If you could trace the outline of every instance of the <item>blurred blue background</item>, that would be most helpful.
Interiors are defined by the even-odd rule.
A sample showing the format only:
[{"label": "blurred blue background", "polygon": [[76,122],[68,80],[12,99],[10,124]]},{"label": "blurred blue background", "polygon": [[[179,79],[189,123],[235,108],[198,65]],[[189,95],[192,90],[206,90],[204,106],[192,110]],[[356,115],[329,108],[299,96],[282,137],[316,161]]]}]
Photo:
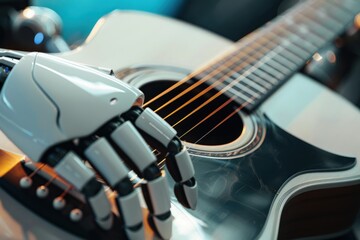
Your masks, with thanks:
[{"label": "blurred blue background", "polygon": [[184,0],[75,0],[31,0],[31,5],[46,7],[50,8],[59,14],[63,21],[63,36],[66,41],[71,44],[81,39],[85,39],[99,18],[115,9],[137,10],[151,12],[163,15],[172,16],[176,15],[183,4]]}]

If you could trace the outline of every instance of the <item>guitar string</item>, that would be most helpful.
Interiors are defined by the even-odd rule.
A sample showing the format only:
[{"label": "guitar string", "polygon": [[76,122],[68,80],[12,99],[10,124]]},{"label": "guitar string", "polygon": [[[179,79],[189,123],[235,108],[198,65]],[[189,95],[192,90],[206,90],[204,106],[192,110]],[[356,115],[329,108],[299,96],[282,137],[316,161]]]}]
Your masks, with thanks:
[{"label": "guitar string", "polygon": [[225,118],[220,122],[208,131],[201,137],[196,141],[193,143],[196,144],[201,141],[201,140],[207,136],[216,129],[224,123],[233,116],[239,112],[245,107],[249,104],[249,102],[245,102],[242,104],[231,113]]},{"label": "guitar string", "polygon": [[[233,87],[236,83],[237,84],[246,77],[253,73],[254,71],[259,69],[259,67],[267,62],[263,61],[259,61],[254,65],[253,65],[247,70],[243,73],[235,80],[234,80],[230,83],[224,88],[219,91],[214,95],[208,99],[203,103],[188,114],[183,117],[178,121],[174,124],[172,126],[174,127],[205,106],[220,96],[229,89]],[[268,54],[264,56],[263,57],[264,60],[272,60],[272,56],[270,55],[275,55],[279,54],[277,50],[282,50],[279,46],[278,49],[275,48],[275,49]],[[250,102],[247,104],[249,104],[253,103],[253,99],[252,101],[251,98],[249,100],[245,100],[245,102]],[[255,98],[255,96],[252,97]]]},{"label": "guitar string", "polygon": [[[210,115],[210,116],[214,115],[217,112],[222,108],[218,108],[211,114]],[[194,127],[191,127],[193,128],[189,130],[185,133],[188,133],[197,126],[200,125],[198,124]],[[210,117],[209,116],[207,117],[200,122],[200,124],[206,120]],[[199,108],[197,109],[185,117],[185,118],[190,115],[197,111]],[[231,102],[234,98],[232,97],[230,101],[227,101],[227,103]],[[254,41],[258,43],[256,44],[260,44],[260,42],[259,41]],[[256,50],[254,51],[259,51],[259,49],[254,49]],[[227,105],[226,103],[221,106]],[[209,100],[211,101],[211,100],[215,98],[213,97],[213,98]],[[184,120],[184,118],[183,118],[180,122]],[[177,125],[179,122],[174,125],[173,126]],[[257,53],[258,52],[255,52],[255,56]],[[263,49],[263,45],[262,47],[260,49]],[[205,106],[207,102],[209,102],[208,100],[205,104]],[[232,63],[234,60],[231,61],[231,62]],[[207,91],[203,91],[203,93],[205,92]],[[249,102],[253,99],[247,101],[249,101]],[[232,86],[234,84],[233,82]],[[232,68],[231,70],[233,71]],[[223,92],[225,91],[220,91]],[[214,97],[216,98],[217,96]],[[217,83],[216,85],[218,85]],[[219,95],[218,93],[217,95]],[[237,57],[238,59],[238,56]],[[189,104],[189,101],[188,102]]]},{"label": "guitar string", "polygon": [[[235,95],[230,98],[224,103],[209,114],[203,119],[183,134],[180,138],[184,137],[186,135],[193,130],[198,126],[207,120],[216,113],[228,105],[232,102],[238,97],[236,96]],[[251,96],[253,97],[248,101],[244,102],[246,104],[244,105],[242,104],[236,111],[230,114],[230,116],[232,116],[236,113],[238,112],[252,102],[255,98],[255,96]],[[193,113],[195,111],[199,109],[195,109],[194,111],[190,113],[182,119],[172,126],[176,126],[178,124]],[[226,121],[222,120],[220,124],[216,125],[216,128]],[[251,70],[248,70],[248,72],[243,73],[242,76],[245,76],[246,73],[251,73]],[[257,65],[251,66],[256,69]],[[225,120],[229,119],[229,116],[225,118]],[[267,57],[271,60],[273,58],[266,56]],[[211,132],[209,132],[205,135],[207,135]],[[214,96],[213,98],[217,97],[218,96]],[[214,99],[209,99],[210,101]],[[213,129],[209,131],[213,131],[214,129]],[[279,48],[281,50],[280,45]],[[275,49],[274,51],[271,53],[274,53]],[[273,54],[276,55],[277,53]],[[197,142],[200,141],[199,139]],[[236,83],[237,82],[233,83],[236,84]],[[202,139],[204,136],[201,138]]]},{"label": "guitar string", "polygon": [[[230,97],[228,100],[218,107],[212,112],[209,114],[199,122],[193,126],[188,130],[181,135],[180,138],[181,139],[186,135],[192,131],[194,129],[214,115],[219,111],[221,110],[229,104],[235,100],[235,96]],[[200,139],[195,142],[195,144],[201,140],[205,135],[200,138]],[[244,102],[247,103],[246,105],[242,104],[241,105],[241,106],[244,105],[243,107],[247,107],[246,106],[249,102]]]},{"label": "guitar string", "polygon": [[[241,52],[232,58],[231,57],[231,61],[228,61],[227,64],[222,65],[224,70],[218,71],[212,71],[213,74],[209,74],[202,78],[200,78],[204,81],[213,79],[217,81],[215,81],[210,85],[206,88],[193,97],[183,104],[164,117],[165,120],[183,108],[207,93],[218,86],[233,75],[237,73],[241,70],[250,65],[259,61],[264,56],[259,56],[258,58],[252,57],[258,53],[259,49],[255,49],[249,46],[246,50]],[[168,101],[167,106],[188,92],[188,88],[180,94]],[[222,77],[218,79],[214,79],[213,76],[219,73],[223,73],[223,71],[227,71],[227,73],[222,75]],[[261,40],[262,42],[269,39],[263,38]],[[230,67],[236,65],[235,69]],[[250,52],[251,56],[246,54]],[[265,47],[269,42],[264,46],[261,47]],[[238,65],[237,63],[241,61]],[[157,110],[162,109],[158,108]]]},{"label": "guitar string", "polygon": [[[174,126],[175,126],[198,110],[205,105],[213,100],[221,94],[221,93],[226,91],[227,89],[225,88],[217,94],[211,98],[206,102],[183,118],[178,122],[173,125]],[[205,91],[204,91],[200,93],[196,96],[191,99],[183,105],[175,110],[164,118],[165,119],[170,116],[175,112],[184,107],[184,105],[185,105],[193,101],[200,95],[202,95],[202,93],[207,92],[205,88]],[[236,80],[239,80],[237,79],[232,83],[227,86],[227,88],[228,88],[237,83]],[[305,53],[308,54],[308,49],[304,48]],[[253,102],[252,101],[255,97],[256,99],[256,96],[253,96],[253,99],[252,99],[247,101]],[[235,70],[231,69],[231,73],[232,72]],[[226,78],[229,75],[225,75]],[[216,113],[218,110],[220,109],[216,109]],[[243,76],[246,74],[242,74]],[[203,120],[200,122],[204,122]],[[234,72],[237,72],[237,68],[236,71]],[[257,42],[258,44],[260,43],[258,42]],[[273,52],[275,51],[273,50],[272,50]],[[271,57],[270,60],[272,60]],[[264,65],[266,63],[265,61]],[[208,119],[208,117],[205,118]],[[255,53],[256,54],[259,52]],[[211,116],[213,115],[212,113]],[[257,48],[256,50],[258,50]],[[197,125],[199,125],[198,123]]]},{"label": "guitar string", "polygon": [[[188,81],[195,76],[204,71],[202,70],[208,70],[210,66],[211,67],[212,67],[214,62],[217,63],[219,62],[215,60],[221,59],[219,60],[224,60],[223,56],[227,57],[230,55],[235,53],[243,48],[248,47],[246,43],[248,42],[245,40],[250,40],[254,37],[253,36],[258,38],[261,37],[265,37],[263,36],[259,36],[259,34],[255,34],[258,32],[254,32],[254,34],[252,34],[250,34],[249,38],[244,38],[240,41],[235,44],[235,46],[241,44],[241,48],[238,48],[230,52],[232,53],[230,54],[227,52],[214,60],[209,63],[211,64],[207,64],[202,67],[184,78],[171,87],[161,93],[144,104],[144,108],[145,107],[167,94],[181,85]],[[205,77],[204,77],[181,93],[177,96],[161,106],[157,109],[153,110],[156,112],[160,110],[168,105],[180,97],[187,93],[207,80]],[[227,63],[222,65],[218,68],[215,69],[207,75],[211,75],[210,76],[217,74],[219,70],[224,69],[229,61]],[[230,59],[230,63],[231,62],[235,59]]]},{"label": "guitar string", "polygon": [[[244,106],[242,105],[235,110],[225,118],[219,123],[216,125],[201,137],[196,141],[194,142],[195,144],[202,140],[205,137],[212,132],[221,125],[234,115],[238,113],[241,109],[245,107],[248,103]],[[196,124],[197,125],[193,127],[182,135],[181,138],[185,136],[187,134],[192,130],[203,122],[204,122],[203,119],[200,123]],[[227,105],[227,103],[224,104]],[[215,110],[218,111],[218,109]],[[207,116],[206,119],[208,118]],[[212,113],[211,115],[213,115]]]},{"label": "guitar string", "polygon": [[[217,63],[219,59],[220,60],[223,60],[225,56],[226,57],[230,55],[229,52],[233,53],[241,49],[232,49],[229,51],[229,50],[224,52],[209,62],[208,62],[176,83],[164,91],[143,104],[143,107],[146,107],[155,101],[161,98],[172,91],[191,79],[195,76],[200,73],[204,70],[207,70],[213,63]],[[246,45],[245,43],[254,36],[258,34],[260,29],[258,29],[247,35],[233,45],[242,44]],[[311,1],[309,0],[305,2],[304,3],[297,6],[295,8],[299,7],[301,5],[305,5],[307,4]],[[291,9],[286,12],[290,13],[294,8]],[[162,108],[153,111],[155,111],[155,112],[161,109]],[[285,17],[288,14],[284,14]]]},{"label": "guitar string", "polygon": [[[183,118],[178,122],[172,126],[175,126],[182,121],[198,110],[212,100],[218,96],[219,94],[218,95],[210,99],[199,107],[189,114]],[[168,115],[163,119],[165,119],[171,115],[175,112],[182,108],[185,105],[193,101],[199,95],[201,95],[202,94],[198,94],[197,96],[193,97],[194,98],[190,100],[179,108]],[[308,48],[304,48],[305,52],[306,51],[310,50]],[[289,30],[287,28],[286,34],[290,33],[289,32]],[[324,39],[320,39],[324,42],[326,41]],[[312,45],[315,46],[315,49],[320,46],[318,46]],[[215,112],[218,112],[219,109],[216,109]],[[252,102],[253,99],[249,100],[248,101]],[[308,41],[309,44],[312,44],[310,43],[312,42]],[[204,91],[201,93],[206,92],[208,91]],[[204,122],[202,119],[201,123]],[[331,31],[330,34],[333,34]],[[299,46],[300,47],[301,47],[300,43]],[[307,52],[304,53],[308,54]],[[282,31],[284,30],[282,29],[281,29]],[[205,118],[208,119],[208,117]],[[211,116],[213,115],[212,113]],[[277,68],[276,70],[278,70]],[[224,90],[223,92],[225,92]],[[197,125],[199,125],[198,123]],[[189,132],[188,130],[187,132]],[[315,53],[315,50],[314,51]]]},{"label": "guitar string", "polygon": [[[234,74],[232,72],[237,73],[238,73],[238,68],[241,67],[241,64],[248,63],[249,63],[248,59],[250,59],[252,63],[258,61],[261,57],[265,56],[263,51],[264,49],[268,50],[271,49],[266,47],[267,45],[273,43],[269,41],[266,45],[260,45],[260,42],[261,41],[257,41],[252,45],[256,44],[261,46],[258,49],[248,46],[251,50],[255,50],[251,52],[255,54],[245,56],[248,58],[247,61],[243,61],[237,68],[233,69],[230,69],[231,76]],[[166,119],[178,111],[198,98],[212,89],[211,86],[217,86],[225,80],[227,79],[228,75],[224,75],[223,77],[219,79],[219,81],[214,83],[207,88],[202,91],[172,112],[163,118]],[[278,70],[280,69],[272,66],[269,66],[276,72],[278,72],[278,74],[282,74],[282,78],[283,77],[283,73],[285,74],[287,73],[281,72],[285,69],[285,70],[289,71],[290,69],[280,64],[280,65],[283,69],[283,70]],[[237,55],[235,58],[237,63],[239,59]],[[308,51],[308,49],[304,48],[305,51]],[[259,58],[255,58],[258,54]],[[266,38],[262,39],[268,40],[270,40]],[[244,51],[243,54],[241,55],[244,55]],[[273,51],[273,49],[270,50]],[[255,95],[257,94],[256,92]]]},{"label": "guitar string", "polygon": [[[150,99],[152,100],[146,103],[149,104],[159,98],[166,94],[180,85],[186,81],[188,81],[192,76],[196,76],[197,73],[204,69],[208,69],[208,65],[206,66],[195,72],[194,71],[191,77],[189,77],[189,76],[181,81],[179,84],[171,89],[169,89],[165,92],[164,92],[160,95],[157,96],[157,98]],[[219,106],[216,110],[207,117],[204,119],[198,124],[195,127],[202,123],[210,117],[220,110]],[[226,104],[229,103],[236,97],[233,97],[224,104],[220,106],[228,105]],[[309,8],[311,5],[312,4],[308,4],[305,8]],[[239,50],[240,49],[236,49],[236,50],[232,52],[232,54]],[[242,44],[243,42],[244,41],[240,41],[239,44]],[[228,56],[227,52],[223,55]],[[223,64],[221,68],[225,68]],[[186,134],[189,133],[189,129],[186,133]],[[251,100],[247,100],[250,101],[247,103],[248,105]],[[195,128],[193,127],[190,131]],[[288,31],[289,31],[289,29],[285,29]],[[215,69],[218,71],[219,71],[219,69]],[[215,60],[212,63],[217,61]],[[310,44],[312,43],[310,42],[309,42]],[[247,45],[242,45],[245,46]],[[227,119],[229,118],[224,118]],[[301,10],[300,12],[302,12]]]},{"label": "guitar string", "polygon": [[[212,60],[188,75],[166,90],[155,97],[146,102],[143,106],[145,107],[177,88],[205,70],[207,70],[213,65],[211,64],[217,63],[222,60],[239,50],[238,48],[234,49],[230,49],[228,50],[216,57]],[[256,35],[257,31],[256,31],[252,33],[243,38],[246,41],[244,42],[249,41]],[[169,104],[165,104],[160,107],[159,108],[154,110],[156,112],[160,110],[164,107],[168,105]],[[195,87],[204,82],[201,78],[196,84],[197,84]],[[230,47],[236,47],[236,43]],[[221,69],[226,66],[222,66],[219,68]],[[219,70],[219,69],[215,69],[215,71]],[[193,89],[194,87],[190,88]]]}]

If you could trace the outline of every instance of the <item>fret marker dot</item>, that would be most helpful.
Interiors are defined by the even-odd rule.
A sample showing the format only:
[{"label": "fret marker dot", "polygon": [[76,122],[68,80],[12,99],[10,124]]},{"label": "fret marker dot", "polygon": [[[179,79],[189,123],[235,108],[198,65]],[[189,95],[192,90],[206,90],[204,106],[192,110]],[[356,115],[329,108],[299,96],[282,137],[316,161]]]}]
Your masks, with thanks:
[{"label": "fret marker dot", "polygon": [[25,188],[29,188],[32,184],[32,179],[28,177],[22,177],[20,180],[19,185],[20,183],[20,187]]},{"label": "fret marker dot", "polygon": [[75,222],[76,222],[80,221],[83,215],[82,211],[79,209],[73,209],[70,213],[70,219]]},{"label": "fret marker dot", "polygon": [[48,196],[49,191],[48,188],[42,185],[43,186],[38,187],[36,191],[36,195],[40,198],[44,198]]},{"label": "fret marker dot", "polygon": [[66,202],[62,197],[58,197],[54,199],[53,202],[53,206],[56,210],[60,210],[60,209],[64,208],[64,207],[66,203]]}]

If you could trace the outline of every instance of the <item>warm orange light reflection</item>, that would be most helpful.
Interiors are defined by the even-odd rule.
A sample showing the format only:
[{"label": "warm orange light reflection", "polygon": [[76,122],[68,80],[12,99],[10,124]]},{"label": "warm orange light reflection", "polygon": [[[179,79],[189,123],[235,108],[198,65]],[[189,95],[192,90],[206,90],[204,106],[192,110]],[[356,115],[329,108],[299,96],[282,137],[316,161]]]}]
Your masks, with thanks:
[{"label": "warm orange light reflection", "polygon": [[29,18],[29,19],[34,17],[35,15],[35,14],[34,10],[30,9],[31,8],[26,8],[23,12],[24,17]]},{"label": "warm orange light reflection", "polygon": [[320,61],[324,58],[318,53],[315,53],[313,56],[313,58],[314,60],[319,62]]},{"label": "warm orange light reflection", "polygon": [[360,13],[358,14],[357,14],[354,20],[354,24],[357,29],[360,29]]},{"label": "warm orange light reflection", "polygon": [[328,51],[327,54],[327,58],[330,63],[335,63],[336,61],[336,56],[334,52],[330,51]]},{"label": "warm orange light reflection", "polygon": [[24,156],[15,154],[10,152],[5,151],[0,149],[0,177],[4,175],[9,171],[17,164],[22,160],[24,159]]}]

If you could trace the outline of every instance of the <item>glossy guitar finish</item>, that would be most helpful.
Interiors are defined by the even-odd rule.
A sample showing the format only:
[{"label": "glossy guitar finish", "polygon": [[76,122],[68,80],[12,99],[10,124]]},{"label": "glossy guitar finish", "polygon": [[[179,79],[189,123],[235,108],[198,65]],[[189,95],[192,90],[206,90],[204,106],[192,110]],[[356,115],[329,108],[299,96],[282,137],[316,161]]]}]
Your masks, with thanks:
[{"label": "glossy guitar finish", "polygon": [[[250,176],[254,166],[245,164],[250,157],[262,154],[263,148],[274,143],[267,137],[276,136],[279,140],[290,139],[282,143],[288,144],[292,141],[299,142],[298,138],[316,147],[316,149],[304,143],[296,144],[306,145],[305,149],[322,152],[319,148],[337,155],[347,156],[351,158],[336,157],[329,153],[322,153],[334,160],[331,165],[321,164],[314,166],[310,158],[303,159],[303,164],[293,171],[288,171],[283,175],[274,173],[274,177],[279,176],[279,181],[272,185],[270,193],[273,199],[265,202],[262,206],[267,206],[258,227],[244,227],[259,223],[245,222],[250,218],[243,218],[245,224],[240,224],[243,214],[238,206],[220,205],[218,209],[199,204],[198,210],[194,212],[185,212],[178,203],[173,202],[172,210],[175,217],[173,233],[174,239],[229,238],[246,238],[242,234],[247,232],[250,238],[275,239],[278,235],[281,212],[288,200],[300,194],[312,190],[359,184],[360,170],[358,163],[360,155],[360,113],[356,108],[334,93],[301,74],[296,74],[260,106],[258,113],[262,121],[271,126],[266,128],[265,140],[254,152],[246,156],[236,166],[234,158],[228,159],[206,158],[198,155],[194,157],[198,178],[210,176],[202,184],[213,183],[209,186],[203,185],[201,201],[205,199],[207,194],[212,193],[210,201],[217,205],[216,197],[222,197],[221,190],[231,190],[228,177],[231,172],[225,170],[234,166],[241,167],[240,171],[233,171],[232,179],[239,180],[239,173],[250,174],[247,180],[253,179],[255,184],[262,182],[254,176]],[[123,75],[125,80],[132,80],[138,87],[146,82],[146,77],[139,77],[137,82],[132,78],[126,78],[126,72],[131,73],[133,69],[128,67],[139,63],[176,66],[188,69],[195,69],[221,51],[232,48],[231,43],[209,33],[178,22],[150,15],[115,12],[99,23],[97,31],[89,38],[84,46],[62,56],[68,59],[92,65],[112,68]],[[1,216],[19,220],[6,232],[2,232],[21,240],[25,235],[18,230],[27,224],[3,207]],[[189,144],[198,154],[214,148],[216,153],[226,150],[228,146],[198,146]],[[253,173],[262,171],[267,184],[272,184],[273,176],[266,180],[267,170],[272,172],[270,167],[261,170],[261,160],[257,164]],[[168,74],[155,70],[149,76],[149,80],[168,79]],[[36,232],[29,229],[27,234],[34,235],[37,240],[53,232]],[[240,191],[241,187],[231,196],[248,200],[245,192]],[[219,173],[223,170],[224,176],[212,178],[211,170]],[[10,143],[2,141],[1,145],[16,151]],[[302,151],[288,161],[301,160]],[[179,80],[184,76],[180,73],[174,73],[173,80]],[[282,156],[285,165],[286,159],[291,158],[291,154]],[[55,237],[62,236],[62,232],[56,229]],[[315,158],[316,163],[322,162],[324,158]],[[238,215],[232,215],[234,209],[239,210]],[[115,44],[107,44],[110,38]],[[206,210],[215,212],[206,215]],[[342,171],[321,171],[326,169]],[[252,202],[260,199],[255,196]],[[273,158],[266,163],[275,162]],[[263,114],[269,118],[264,120]],[[271,167],[280,168],[276,164]],[[354,156],[357,160],[354,166]],[[7,198],[6,193],[2,200]],[[112,30],[116,25],[116,31]],[[265,152],[265,156],[271,157]]]}]

